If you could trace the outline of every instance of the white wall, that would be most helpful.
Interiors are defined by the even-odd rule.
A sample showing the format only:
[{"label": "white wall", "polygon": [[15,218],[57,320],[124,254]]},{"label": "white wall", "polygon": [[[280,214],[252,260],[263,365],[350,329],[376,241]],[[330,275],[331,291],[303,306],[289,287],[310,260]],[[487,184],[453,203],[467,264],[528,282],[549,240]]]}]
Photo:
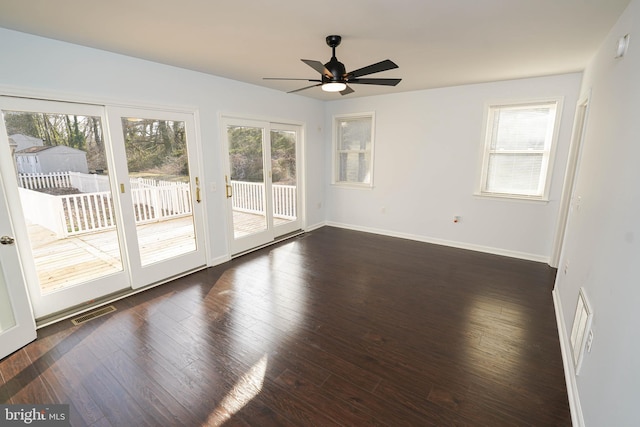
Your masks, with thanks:
[{"label": "white wall", "polygon": [[[582,74],[569,74],[557,76],[470,85],[381,96],[338,100],[327,104],[327,164],[326,174],[330,178],[332,161],[330,140],[331,116],[338,114],[376,111],[374,189],[350,189],[327,185],[327,216],[329,223],[394,235],[541,261],[548,261],[553,240],[573,119]],[[499,100],[523,100],[564,96],[564,106],[549,203],[482,198],[474,195],[479,178],[483,137],[483,119],[487,102]],[[453,215],[462,216],[462,221],[454,225]]]},{"label": "white wall", "polygon": [[[0,28],[0,49],[3,65],[0,69],[0,93],[29,91],[35,95],[66,99],[82,99],[98,103],[105,102],[196,108],[199,113],[205,181],[204,195],[207,211],[212,261],[227,256],[223,162],[218,120],[221,113],[236,114],[269,120],[290,121],[304,124],[306,131],[304,148],[306,157],[305,172],[307,225],[311,226],[324,222],[324,211],[316,206],[323,202],[324,182],[324,111],[322,102],[213,76],[141,60],[112,53],[25,34]],[[211,183],[216,183],[217,191],[211,191]]]},{"label": "white wall", "polygon": [[[543,261],[549,260],[572,121],[581,74],[576,74],[464,86],[384,96],[347,99],[326,103],[213,76],[12,31],[0,28],[0,48],[3,53],[3,62],[13,67],[0,67],[0,88],[15,88],[44,96],[77,98],[105,102],[194,107],[199,112],[205,169],[206,197],[212,260],[227,255],[220,132],[217,122],[221,113],[240,114],[268,119],[300,122],[305,125],[305,162],[307,226],[331,223]],[[478,198],[473,195],[479,172],[483,117],[486,101],[521,99],[564,95],[564,110],[549,203],[540,203]],[[331,116],[336,114],[376,110],[375,188],[371,190],[347,190],[329,185],[331,166]],[[461,223],[453,224],[453,215],[463,216]],[[217,191],[211,191],[211,183],[216,183]]]},{"label": "white wall", "polygon": [[[581,91],[586,95],[591,91],[586,131],[574,195],[581,198],[579,209],[574,208],[570,215],[560,266],[570,262],[566,275],[561,273],[557,277],[555,297],[560,320],[560,332],[567,348],[579,289],[583,286],[594,311],[594,339],[591,353],[586,354],[579,377],[569,370],[570,391],[574,394],[574,408],[579,410],[578,419],[583,415],[586,426],[635,426],[639,424],[638,404],[640,397],[640,115],[640,1],[633,0],[612,30],[586,70]],[[618,38],[628,33],[632,36],[626,57],[614,60]],[[565,357],[570,360],[571,354],[565,351]]]}]

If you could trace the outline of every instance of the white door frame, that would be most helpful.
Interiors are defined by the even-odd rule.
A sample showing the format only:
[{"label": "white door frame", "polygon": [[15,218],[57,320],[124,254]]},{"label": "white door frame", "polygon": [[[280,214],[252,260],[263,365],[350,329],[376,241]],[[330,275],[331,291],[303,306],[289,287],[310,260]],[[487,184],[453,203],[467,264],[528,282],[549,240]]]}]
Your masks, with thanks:
[{"label": "white door frame", "polygon": [[575,179],[578,173],[579,163],[587,123],[589,108],[589,94],[578,101],[575,115],[571,140],[561,199],[552,251],[549,264],[551,267],[558,268],[564,242],[565,233],[572,204]]},{"label": "white door frame", "polygon": [[[0,170],[4,183],[4,190],[8,203],[8,208],[13,224],[18,252],[21,262],[35,318],[40,318],[59,312],[102,296],[114,293],[130,287],[130,281],[126,263],[126,249],[124,245],[122,230],[118,228],[118,242],[121,249],[123,270],[118,272],[86,282],[81,285],[71,287],[43,295],[41,291],[21,202],[13,159],[9,146],[7,130],[4,121],[0,118]],[[107,130],[106,117],[104,107],[96,105],[62,102],[34,99],[0,97],[0,109],[46,113],[79,115],[84,114],[100,117],[105,135]],[[113,176],[110,176],[111,189],[117,212],[119,209],[114,185]],[[105,144],[106,156],[111,158],[110,144]]]},{"label": "white door frame", "polygon": [[[296,136],[296,213],[297,217],[296,221],[291,221],[284,224],[274,225],[274,230],[275,238],[303,229],[303,217],[304,219],[303,205],[304,195],[302,190],[304,186],[302,178],[303,174],[303,155],[302,151],[303,143],[302,126],[293,124],[270,122],[270,131],[285,131],[294,132]],[[271,162],[270,158],[267,162]]]},{"label": "white door frame", "polygon": [[[227,217],[228,252],[232,256],[243,253],[268,244],[274,242],[277,238],[302,229],[304,220],[303,203],[304,197],[303,190],[303,125],[263,119],[242,118],[235,116],[221,116],[220,121],[221,137],[225,180],[231,178],[229,155],[228,126],[243,126],[263,129],[263,164],[265,191],[265,213],[267,224],[266,230],[236,240],[234,236],[234,229],[232,199],[225,190],[225,198]],[[273,219],[272,180],[271,153],[271,130],[293,131],[296,135],[296,207],[297,219],[286,224],[275,226]]]},{"label": "white door frame", "polygon": [[[19,255],[15,244],[0,244],[0,360],[36,339],[36,327],[25,281],[22,271]],[[0,236],[14,237],[14,234],[6,201],[2,176],[0,176]]]},{"label": "white door frame", "polygon": [[[188,254],[147,266],[141,267],[136,231],[132,220],[126,220],[123,211],[129,207],[133,213],[129,184],[120,113],[155,119],[180,120],[185,122],[187,137],[192,199],[205,194],[199,135],[197,131],[195,111],[187,112],[138,108],[129,108],[69,102],[0,96],[0,109],[63,114],[83,114],[101,117],[105,143],[105,153],[113,170],[109,175],[113,200],[118,217],[118,242],[121,250],[123,270],[79,285],[43,295],[41,291],[21,203],[15,169],[4,121],[0,117],[0,170],[4,181],[3,196],[7,198],[9,215],[12,220],[18,255],[22,266],[24,279],[29,293],[33,321],[101,297],[128,289],[136,289],[161,282],[207,265],[207,247],[205,225],[204,203],[193,202],[193,213],[197,250]],[[120,193],[119,181],[125,186],[125,194]]]},{"label": "white door frame", "polygon": [[[270,122],[264,121],[227,117],[223,117],[221,121],[221,126],[224,168],[225,196],[228,230],[228,238],[229,252],[232,256],[272,242],[275,238],[272,227],[270,225],[272,221],[272,211],[269,197],[267,197],[271,189],[271,183],[270,174],[271,168],[267,161],[270,157]],[[233,195],[231,191],[227,188],[231,185],[231,168],[229,158],[228,126],[241,126],[262,129],[263,183],[264,181],[265,214],[266,227],[264,231],[258,232],[236,239],[234,235],[233,204],[232,206]]]},{"label": "white door frame", "polygon": [[[114,162],[117,181],[124,192],[118,191],[121,208],[121,217],[120,222],[123,226],[127,250],[132,289],[138,289],[205,266],[207,265],[204,204],[201,197],[204,192],[204,183],[199,152],[200,142],[198,136],[195,117],[194,113],[146,109],[142,108],[106,106],[107,118],[114,157],[119,160]],[[187,141],[187,147],[194,228],[196,243],[196,250],[176,257],[146,266],[142,266],[136,227],[133,217],[134,210],[131,196],[131,187],[129,178],[122,122],[122,117],[132,117],[156,120],[179,121],[184,122]]]}]

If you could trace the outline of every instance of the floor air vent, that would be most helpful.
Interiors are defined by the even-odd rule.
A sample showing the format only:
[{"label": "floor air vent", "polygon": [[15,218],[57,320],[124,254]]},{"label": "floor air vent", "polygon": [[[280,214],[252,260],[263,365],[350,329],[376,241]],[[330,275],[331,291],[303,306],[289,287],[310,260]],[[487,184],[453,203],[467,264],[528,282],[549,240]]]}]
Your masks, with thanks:
[{"label": "floor air vent", "polygon": [[84,314],[72,320],[73,325],[79,325],[94,319],[110,313],[116,311],[116,308],[113,305],[107,306],[101,308]]}]

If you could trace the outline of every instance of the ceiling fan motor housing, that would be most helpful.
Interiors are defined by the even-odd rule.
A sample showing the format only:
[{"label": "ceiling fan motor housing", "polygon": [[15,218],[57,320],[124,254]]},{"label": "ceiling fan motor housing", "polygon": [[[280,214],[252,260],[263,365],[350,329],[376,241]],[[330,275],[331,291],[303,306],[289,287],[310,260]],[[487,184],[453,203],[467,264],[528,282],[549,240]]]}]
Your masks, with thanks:
[{"label": "ceiling fan motor housing", "polygon": [[330,35],[326,37],[326,44],[333,48],[337,47],[341,42],[341,36],[337,35]]},{"label": "ceiling fan motor housing", "polygon": [[339,62],[336,57],[332,57],[330,61],[324,64],[325,68],[330,72],[333,77],[328,76],[323,74],[322,78],[323,82],[345,82],[344,78],[346,75],[346,69],[343,63]]}]

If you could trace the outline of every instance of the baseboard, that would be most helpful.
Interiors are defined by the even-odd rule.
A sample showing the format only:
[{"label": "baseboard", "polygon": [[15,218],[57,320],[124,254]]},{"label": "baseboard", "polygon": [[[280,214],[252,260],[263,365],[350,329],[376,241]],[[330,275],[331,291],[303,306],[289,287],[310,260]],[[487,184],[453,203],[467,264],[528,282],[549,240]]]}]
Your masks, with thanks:
[{"label": "baseboard", "polygon": [[208,267],[213,267],[222,264],[231,260],[231,257],[228,255],[224,255],[219,257],[211,259],[209,261]]},{"label": "baseboard", "polygon": [[561,352],[563,361],[566,385],[573,427],[584,427],[584,421],[578,392],[574,365],[572,359],[566,325],[562,312],[562,303],[558,292],[555,288],[552,293],[557,323]]},{"label": "baseboard", "polygon": [[441,239],[432,238],[425,236],[403,233],[387,230],[358,226],[354,225],[328,221],[325,225],[341,228],[365,232],[399,238],[446,246],[486,253],[532,261],[545,263],[549,263],[550,258],[546,256],[502,249],[491,247]]},{"label": "baseboard", "polygon": [[320,228],[327,225],[327,223],[325,222],[321,222],[313,225],[308,226],[305,228],[305,232],[310,232],[312,231]]}]

